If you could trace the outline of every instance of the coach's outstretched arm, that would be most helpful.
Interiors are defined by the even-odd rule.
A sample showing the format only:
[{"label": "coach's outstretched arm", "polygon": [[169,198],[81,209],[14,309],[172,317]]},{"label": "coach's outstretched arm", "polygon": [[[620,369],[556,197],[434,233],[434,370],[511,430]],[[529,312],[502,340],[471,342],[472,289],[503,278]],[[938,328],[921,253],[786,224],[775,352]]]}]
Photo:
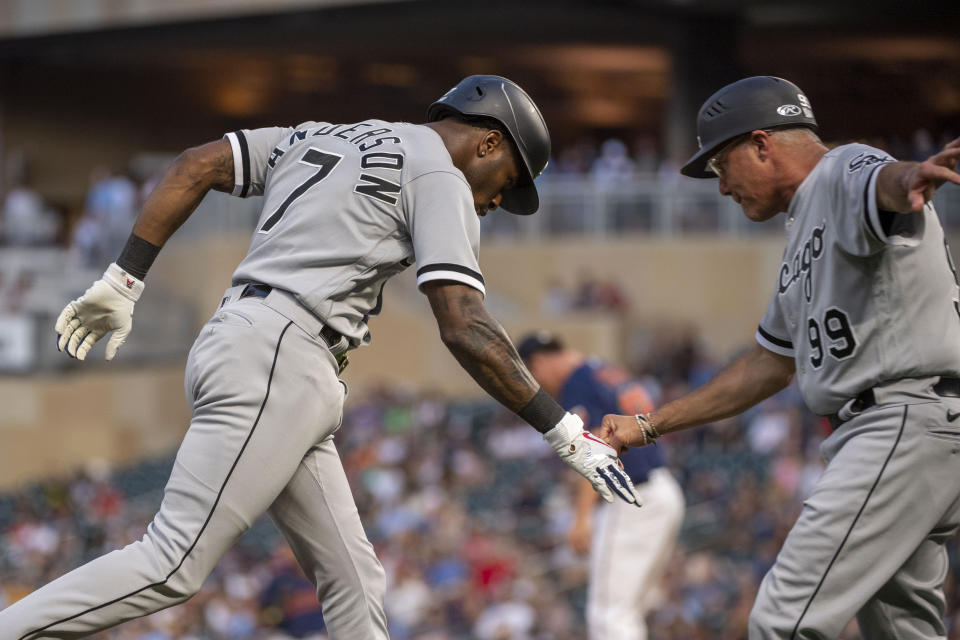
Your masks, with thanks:
[{"label": "coach's outstretched arm", "polygon": [[107,268],[103,277],[92,285],[83,295],[66,306],[57,319],[55,329],[59,337],[58,349],[83,361],[94,344],[107,333],[114,332],[106,347],[106,359],[111,361],[131,330],[133,308],[144,287],[143,279],[162,246],[192,213],[210,189],[229,192],[233,189],[234,175],[232,151],[229,141],[221,140],[183,151],[148,197],[131,235],[119,258]]},{"label": "coach's outstretched arm", "polygon": [[947,181],[960,185],[960,176],[956,172],[956,166],[960,153],[960,137],[945,145],[943,150],[922,162],[894,162],[881,167],[877,180],[876,193],[878,209],[903,213],[919,212],[933,196],[935,191]]},{"label": "coach's outstretched arm", "polygon": [[779,355],[757,344],[753,349],[733,362],[703,386],[666,404],[643,417],[608,415],[602,421],[600,435],[618,451],[624,446],[642,446],[649,443],[659,435],[723,419],[740,413],[786,387],[792,379],[795,369],[794,359]]},{"label": "coach's outstretched arm", "polygon": [[583,422],[578,416],[564,411],[535,381],[523,363],[513,344],[500,324],[485,308],[482,295],[477,289],[451,281],[438,280],[425,283],[421,288],[428,298],[437,321],[442,340],[461,365],[486,392],[537,429],[565,462],[590,481],[596,491],[608,502],[612,502],[615,495],[627,502],[640,506],[641,502],[629,478],[620,468],[616,451],[584,430]]}]

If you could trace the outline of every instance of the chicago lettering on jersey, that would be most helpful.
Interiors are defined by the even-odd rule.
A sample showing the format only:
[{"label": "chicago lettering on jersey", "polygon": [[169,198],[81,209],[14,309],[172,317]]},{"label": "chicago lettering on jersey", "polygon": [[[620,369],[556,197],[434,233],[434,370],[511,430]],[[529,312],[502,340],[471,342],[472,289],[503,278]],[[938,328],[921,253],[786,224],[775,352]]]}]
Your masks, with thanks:
[{"label": "chicago lettering on jersey", "polygon": [[891,157],[886,155],[878,155],[870,153],[861,153],[851,159],[848,165],[848,173],[854,173],[864,168],[875,164],[892,162],[895,160]]},{"label": "chicago lettering on jersey", "polygon": [[803,278],[803,283],[805,299],[809,302],[812,298],[812,267],[813,261],[819,259],[823,254],[823,238],[825,230],[825,225],[820,225],[813,230],[810,237],[796,253],[792,260],[783,262],[780,269],[779,282],[779,294],[782,295],[788,291],[794,283]]}]

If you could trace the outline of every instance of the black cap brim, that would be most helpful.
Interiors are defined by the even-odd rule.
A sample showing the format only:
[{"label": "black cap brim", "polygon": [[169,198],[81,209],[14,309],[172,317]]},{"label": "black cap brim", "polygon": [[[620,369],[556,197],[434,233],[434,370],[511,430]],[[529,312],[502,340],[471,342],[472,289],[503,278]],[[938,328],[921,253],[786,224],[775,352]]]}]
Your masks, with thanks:
[{"label": "black cap brim", "polygon": [[707,168],[707,164],[711,157],[721,149],[728,140],[724,140],[715,145],[701,149],[686,162],[681,169],[681,173],[687,177],[696,178],[717,178],[716,174]]},{"label": "black cap brim", "polygon": [[539,208],[539,196],[535,185],[532,183],[519,186],[504,191],[500,206],[502,208],[510,213],[518,215],[530,215],[536,212]]}]

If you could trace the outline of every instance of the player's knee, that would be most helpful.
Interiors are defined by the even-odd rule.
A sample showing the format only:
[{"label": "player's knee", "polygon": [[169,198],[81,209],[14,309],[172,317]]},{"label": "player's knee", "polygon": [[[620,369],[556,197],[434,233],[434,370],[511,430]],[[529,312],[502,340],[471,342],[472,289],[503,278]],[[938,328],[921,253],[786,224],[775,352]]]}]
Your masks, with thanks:
[{"label": "player's knee", "polygon": [[341,604],[348,604],[352,607],[364,607],[364,603],[378,607],[382,607],[386,593],[386,574],[380,562],[371,551],[370,556],[362,555],[354,556],[356,571],[350,575],[340,572],[333,574],[325,574],[322,579],[316,581],[318,601],[328,607],[332,598]]},{"label": "player's knee", "polygon": [[182,566],[181,569],[176,571],[169,575],[164,582],[157,589],[168,598],[178,603],[188,600],[199,592],[207,575],[199,575],[196,571],[185,570]]}]

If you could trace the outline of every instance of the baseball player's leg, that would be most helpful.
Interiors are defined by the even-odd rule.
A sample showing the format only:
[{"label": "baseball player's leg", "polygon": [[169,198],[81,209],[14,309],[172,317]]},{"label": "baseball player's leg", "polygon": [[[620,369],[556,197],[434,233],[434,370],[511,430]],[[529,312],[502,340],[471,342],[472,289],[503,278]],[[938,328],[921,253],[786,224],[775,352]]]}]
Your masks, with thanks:
[{"label": "baseball player's leg", "polygon": [[179,451],[159,511],[143,539],[82,566],[0,612],[1,640],[34,640],[42,638],[76,638],[187,600],[196,592],[221,555],[273,501],[293,475],[307,450],[335,430],[342,412],[343,388],[337,383],[330,356],[287,319],[255,302],[242,308],[243,315],[220,313],[203,328],[188,361],[187,388],[193,402],[194,417]]},{"label": "baseball player's leg", "polygon": [[349,486],[331,436],[312,449],[304,458],[290,482],[270,508],[269,513],[287,540],[305,573],[317,587],[318,599],[322,603],[325,621],[332,638],[383,640],[389,637],[383,605],[386,583],[384,571],[363,529]]},{"label": "baseball player's leg", "polygon": [[947,411],[960,412],[960,399],[945,398],[942,403],[912,407],[916,416],[911,422],[914,428],[923,432],[934,447],[938,448],[941,458],[922,480],[947,492],[944,499],[948,500],[950,489],[958,493],[940,520],[911,556],[897,572],[857,614],[858,623],[863,637],[880,640],[914,638],[941,638],[946,632],[943,622],[946,611],[946,604],[943,588],[948,569],[948,557],[946,546],[953,538],[960,522],[960,483],[955,479],[960,471],[960,425],[947,420]]},{"label": "baseball player's leg", "polygon": [[954,537],[955,529],[936,533],[927,538],[898,572],[856,615],[862,637],[877,640],[929,639],[945,637],[946,632],[943,621],[946,610],[946,602],[943,591],[943,585],[948,569],[948,557],[945,544]]},{"label": "baseball player's leg", "polygon": [[646,640],[647,634],[644,616],[650,604],[650,595],[655,588],[672,551],[683,516],[684,500],[680,486],[666,470],[655,470],[647,482],[637,487],[645,505],[640,509],[621,502],[601,506],[598,510],[592,543],[587,608],[588,633],[591,640],[615,638],[625,640]]},{"label": "baseball player's leg", "polygon": [[850,619],[904,567],[934,529],[946,526],[960,490],[960,456],[958,447],[947,447],[927,433],[926,425],[945,410],[940,402],[871,410],[845,424],[823,444],[829,464],[783,547],[772,570],[764,577],[751,615],[749,636],[752,640],[782,638],[835,638]]}]

